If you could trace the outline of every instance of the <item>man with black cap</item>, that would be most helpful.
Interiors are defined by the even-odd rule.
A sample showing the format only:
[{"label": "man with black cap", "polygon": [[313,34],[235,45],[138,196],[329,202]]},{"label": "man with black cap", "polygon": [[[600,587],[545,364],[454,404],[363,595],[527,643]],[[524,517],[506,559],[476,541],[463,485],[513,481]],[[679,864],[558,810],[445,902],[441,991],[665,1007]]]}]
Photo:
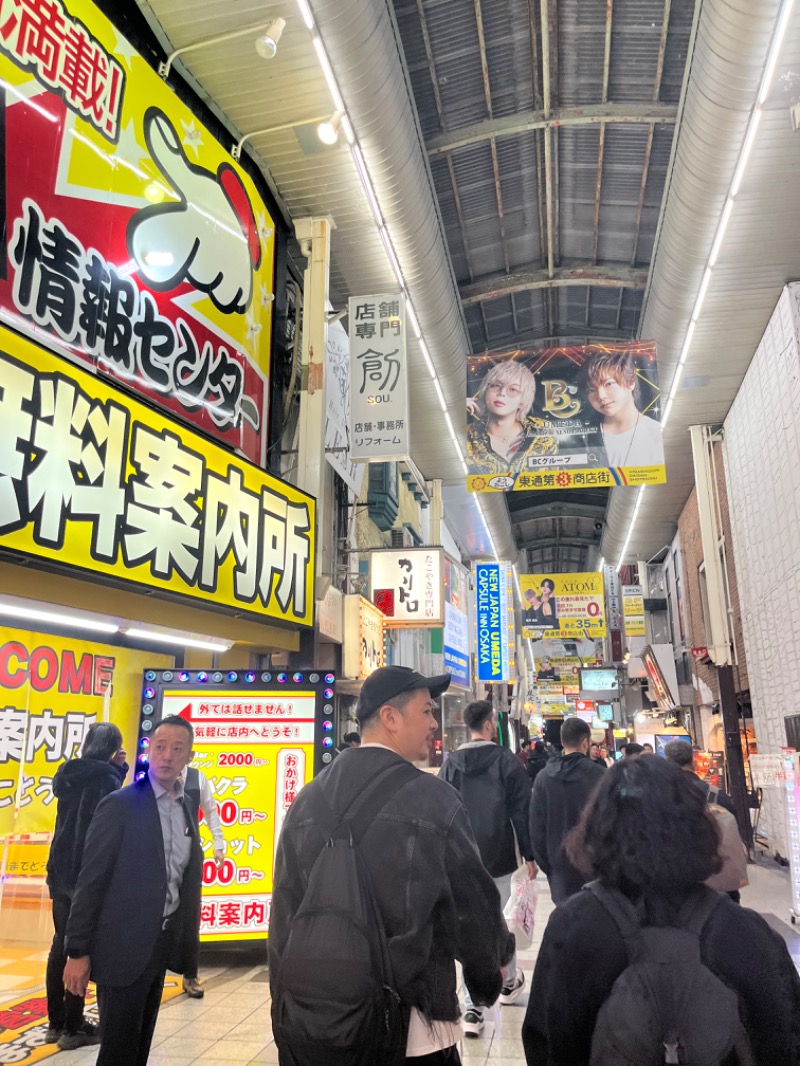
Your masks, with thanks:
[{"label": "man with black cap", "polygon": [[[462,962],[465,982],[475,1004],[490,1005],[498,999],[503,983],[502,969],[513,956],[514,943],[503,918],[498,890],[482,864],[459,793],[437,777],[418,771],[406,777],[363,834],[359,846],[384,924],[396,988],[408,1014],[407,1061],[423,1059],[427,1066],[457,1066],[460,1035],[455,960]],[[434,700],[450,685],[450,674],[427,678],[405,667],[391,666],[375,670],[363,684],[357,710],[362,739],[360,748],[345,750],[324,772],[302,790],[286,816],[276,856],[269,940],[269,978],[275,983],[292,924],[315,860],[325,844],[325,833],[313,823],[314,798],[319,790],[339,819],[364,792],[368,795],[373,781],[399,766],[428,758],[429,742],[437,727]]]}]

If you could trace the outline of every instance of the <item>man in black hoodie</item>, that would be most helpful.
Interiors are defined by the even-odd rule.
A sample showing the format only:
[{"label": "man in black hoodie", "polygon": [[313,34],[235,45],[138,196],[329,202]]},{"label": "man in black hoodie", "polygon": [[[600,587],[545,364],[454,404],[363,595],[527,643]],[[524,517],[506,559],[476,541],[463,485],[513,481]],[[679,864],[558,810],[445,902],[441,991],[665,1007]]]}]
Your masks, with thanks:
[{"label": "man in black hoodie", "polygon": [[60,1050],[70,1050],[99,1043],[99,1035],[91,1022],[84,1020],[84,998],[65,990],[63,976],[66,959],[64,937],[72,899],[81,865],[86,837],[95,811],[100,801],[121,786],[128,769],[120,729],[112,723],[93,723],[88,730],[80,757],[61,764],[54,777],[53,791],[58,803],[55,828],[47,866],[47,882],[52,902],[52,912],[55,932],[47,963],[46,980],[48,1015],[47,1043],[58,1043]]},{"label": "man in black hoodie", "polygon": [[[530,799],[530,781],[524,768],[512,752],[497,745],[497,725],[493,707],[489,701],[474,701],[464,709],[464,721],[471,733],[471,740],[450,755],[438,774],[461,794],[483,863],[497,885],[503,907],[509,899],[511,875],[518,867],[517,844],[521,856],[527,863],[530,878],[536,877],[536,867],[533,861],[528,828],[528,811]],[[517,972],[515,955],[507,968],[500,997],[500,1004],[508,1005],[518,998],[525,984],[524,973]],[[483,1015],[465,992],[466,1011],[462,1022],[466,1037],[478,1037],[484,1026]]]},{"label": "man in black hoodie", "polygon": [[569,863],[564,851],[564,841],[567,834],[577,823],[588,798],[605,774],[605,767],[593,763],[588,756],[591,740],[591,729],[587,723],[575,716],[564,720],[561,727],[562,755],[551,758],[536,780],[530,802],[530,838],[535,859],[548,878],[553,901],[558,904],[581,889],[586,878]]}]

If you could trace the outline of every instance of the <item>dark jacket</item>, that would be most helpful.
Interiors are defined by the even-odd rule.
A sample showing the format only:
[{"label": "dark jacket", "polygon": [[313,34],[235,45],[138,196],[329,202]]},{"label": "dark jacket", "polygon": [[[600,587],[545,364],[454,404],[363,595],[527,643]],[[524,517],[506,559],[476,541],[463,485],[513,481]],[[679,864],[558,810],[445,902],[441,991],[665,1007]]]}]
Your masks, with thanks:
[{"label": "dark jacket", "polygon": [[56,822],[47,865],[47,882],[51,898],[72,898],[81,865],[87,833],[96,809],[101,800],[121,787],[120,769],[108,762],[90,758],[77,758],[61,764],[53,777],[53,793],[57,800]]},{"label": "dark jacket", "polygon": [[532,859],[528,822],[531,788],[530,781],[518,758],[511,752],[489,741],[475,741],[462,746],[450,756],[438,774],[459,792],[467,811],[474,836],[484,864],[494,879],[514,872],[518,865],[515,843],[515,833],[522,859]]},{"label": "dark jacket", "polygon": [[[590,892],[580,892],[551,914],[537,961],[522,1034],[528,1066],[589,1066],[592,1032],[599,1009],[611,991],[613,983],[627,965],[627,954],[619,929],[603,905]],[[702,962],[739,996],[741,1018],[750,1039],[756,1066],[797,1066],[800,1061],[800,980],[782,938],[755,912],[736,905],[722,894],[718,906],[706,923],[700,939]]]},{"label": "dark jacket", "polygon": [[538,754],[532,752],[528,760],[527,771],[531,784],[535,784],[536,779],[541,772],[545,768],[550,758],[544,753]]},{"label": "dark jacket", "polygon": [[[459,793],[437,778],[421,771],[389,801],[363,835],[359,849],[372,880],[377,903],[384,921],[396,985],[405,1005],[416,1007],[430,1019],[455,1021],[459,1016],[454,958],[462,962],[466,983],[477,1005],[490,1004],[498,998],[502,983],[500,969],[512,956],[515,942],[502,917],[498,890],[482,864]],[[322,790],[333,810],[341,813],[379,772],[402,758],[381,746],[347,750],[301,791],[286,816],[276,854],[268,949],[270,978],[277,974],[294,916],[302,900],[312,866],[325,842],[311,815],[309,797],[313,791]]]},{"label": "dark jacket", "polygon": [[563,846],[566,835],[576,824],[589,797],[604,775],[606,769],[595,764],[587,757],[577,752],[551,758],[544,770],[536,779],[530,803],[530,835],[535,859],[548,878],[553,901],[557,904],[581,888],[585,879],[567,860]]},{"label": "dark jacket", "polygon": [[[106,797],[98,807],[86,840],[83,860],[66,930],[66,946],[69,957],[91,956],[92,978],[97,984],[126,988],[142,975],[161,933],[167,886],[167,875],[162,832],[157,803],[148,776]],[[183,877],[168,961],[169,969],[183,974],[186,961],[193,956],[199,921],[202,855],[196,824],[184,802],[184,813],[192,844],[190,859]]]}]

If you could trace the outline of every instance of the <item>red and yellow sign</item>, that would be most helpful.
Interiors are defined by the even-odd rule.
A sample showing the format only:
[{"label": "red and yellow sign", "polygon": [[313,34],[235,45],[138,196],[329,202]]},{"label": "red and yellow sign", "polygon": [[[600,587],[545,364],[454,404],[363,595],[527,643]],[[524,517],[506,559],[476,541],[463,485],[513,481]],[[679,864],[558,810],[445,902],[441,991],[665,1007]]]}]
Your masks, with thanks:
[{"label": "red and yellow sign", "polygon": [[261,464],[265,453],[274,280],[274,223],[251,178],[90,0],[13,0],[1,6],[0,21],[0,108],[7,165],[0,176],[0,204],[9,264],[0,281],[0,309],[5,320],[42,343],[137,391]]},{"label": "red and yellow sign", "polygon": [[316,694],[314,690],[280,691],[229,690],[223,693],[197,690],[163,692],[162,715],[179,714],[191,721],[195,731],[195,765],[208,778],[215,796],[226,843],[226,856],[219,870],[213,860],[211,836],[205,825],[200,825],[204,855],[201,939],[207,941],[263,939],[268,932],[273,883],[273,862],[281,825],[298,792],[313,777]]},{"label": "red and yellow sign", "polygon": [[[0,627],[0,836],[52,832],[57,811],[51,783],[59,764],[76,754],[91,723],[110,720],[120,727],[128,753],[135,753],[142,671],[145,667],[166,668],[173,662],[170,657],[74,639]],[[16,876],[30,875],[43,876],[41,848],[30,845],[10,853],[7,873]],[[23,869],[23,865],[35,862],[38,868]]]}]

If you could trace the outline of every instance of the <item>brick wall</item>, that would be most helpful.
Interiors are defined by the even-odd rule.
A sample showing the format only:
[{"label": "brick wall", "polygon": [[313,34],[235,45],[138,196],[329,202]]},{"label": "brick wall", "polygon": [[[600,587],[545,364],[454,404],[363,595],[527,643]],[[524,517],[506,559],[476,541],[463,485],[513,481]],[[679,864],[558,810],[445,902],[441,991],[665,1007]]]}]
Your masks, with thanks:
[{"label": "brick wall", "polygon": [[[800,363],[798,359],[798,307],[800,303],[800,285],[795,282],[784,289],[725,423],[725,453],[738,581],[742,600],[743,624],[756,735],[760,752],[777,753],[786,742],[784,717],[796,713],[800,679],[800,477],[798,473],[798,442],[800,438]],[[783,813],[779,790],[768,789],[760,822],[769,834],[771,849],[787,855]]]}]

